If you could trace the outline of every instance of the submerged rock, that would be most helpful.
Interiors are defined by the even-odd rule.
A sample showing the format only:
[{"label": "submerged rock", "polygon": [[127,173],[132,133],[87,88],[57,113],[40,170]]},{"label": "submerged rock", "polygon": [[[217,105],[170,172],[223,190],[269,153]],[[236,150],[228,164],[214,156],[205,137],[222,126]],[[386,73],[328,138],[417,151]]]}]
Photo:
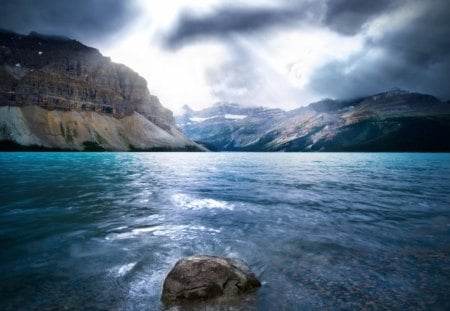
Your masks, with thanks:
[{"label": "submerged rock", "polygon": [[166,304],[179,303],[190,301],[206,300],[214,298],[234,298],[244,293],[256,289],[262,285],[250,269],[248,265],[241,260],[232,258],[221,258],[213,256],[201,255],[197,255],[179,260],[168,274],[164,282],[161,300]]}]

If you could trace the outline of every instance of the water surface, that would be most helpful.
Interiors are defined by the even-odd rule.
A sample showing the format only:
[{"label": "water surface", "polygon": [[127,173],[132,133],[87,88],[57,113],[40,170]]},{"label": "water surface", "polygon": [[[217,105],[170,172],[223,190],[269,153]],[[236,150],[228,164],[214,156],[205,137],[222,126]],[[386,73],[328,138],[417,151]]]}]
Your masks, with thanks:
[{"label": "water surface", "polygon": [[[450,154],[364,153],[61,153],[0,153],[0,310],[59,310],[63,309],[154,310],[164,309],[159,300],[164,277],[179,258],[198,253],[240,258],[249,263],[264,284],[261,289],[234,305],[221,305],[222,310],[255,310],[392,309],[397,310],[450,309]],[[204,309],[218,309],[218,305],[205,305]]]}]

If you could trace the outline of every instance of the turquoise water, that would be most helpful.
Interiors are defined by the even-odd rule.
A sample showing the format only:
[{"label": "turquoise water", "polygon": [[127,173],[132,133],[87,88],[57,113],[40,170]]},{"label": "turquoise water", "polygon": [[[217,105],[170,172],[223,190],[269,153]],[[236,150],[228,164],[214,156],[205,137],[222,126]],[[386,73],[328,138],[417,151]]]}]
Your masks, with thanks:
[{"label": "turquoise water", "polygon": [[450,309],[450,154],[363,153],[38,153],[0,153],[0,310],[7,310],[155,310],[164,309],[159,300],[164,277],[179,258],[197,253],[238,257],[248,262],[264,284],[259,290],[233,305],[203,305],[204,310],[255,310],[392,309],[397,310]]}]

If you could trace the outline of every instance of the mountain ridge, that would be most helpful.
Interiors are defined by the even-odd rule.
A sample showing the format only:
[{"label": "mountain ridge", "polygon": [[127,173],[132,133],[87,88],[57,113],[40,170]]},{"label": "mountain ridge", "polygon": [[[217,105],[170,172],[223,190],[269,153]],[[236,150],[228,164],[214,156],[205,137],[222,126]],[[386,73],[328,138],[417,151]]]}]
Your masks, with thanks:
[{"label": "mountain ridge", "polygon": [[[177,117],[177,123],[190,138],[215,150],[222,151],[450,151],[450,103],[441,101],[431,95],[394,89],[369,96],[340,100],[326,99],[289,111],[261,107],[253,108],[246,107],[241,110],[247,117],[238,119],[226,118],[226,114],[212,107],[207,108],[210,117],[203,120],[195,119],[195,116],[204,114],[204,110],[198,112],[192,111]],[[234,104],[233,113],[240,113]]]},{"label": "mountain ridge", "polygon": [[51,149],[78,150],[85,150],[87,145],[96,145],[98,149],[124,151],[129,150],[151,150],[156,148],[177,149],[194,149],[197,145],[182,134],[176,126],[172,112],[161,105],[157,97],[149,93],[146,80],[129,68],[122,64],[113,63],[110,58],[102,55],[98,50],[68,38],[43,35],[32,32],[28,35],[22,35],[7,31],[0,31],[0,140],[3,146],[34,146]]}]

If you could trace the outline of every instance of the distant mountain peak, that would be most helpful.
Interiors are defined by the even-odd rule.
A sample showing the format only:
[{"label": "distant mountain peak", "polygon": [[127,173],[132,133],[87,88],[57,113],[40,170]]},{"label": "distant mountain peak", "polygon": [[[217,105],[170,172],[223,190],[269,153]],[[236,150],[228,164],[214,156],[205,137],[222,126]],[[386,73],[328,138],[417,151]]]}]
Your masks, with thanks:
[{"label": "distant mountain peak", "polygon": [[182,109],[183,113],[191,113],[195,111],[188,105],[186,104],[182,106]]}]

